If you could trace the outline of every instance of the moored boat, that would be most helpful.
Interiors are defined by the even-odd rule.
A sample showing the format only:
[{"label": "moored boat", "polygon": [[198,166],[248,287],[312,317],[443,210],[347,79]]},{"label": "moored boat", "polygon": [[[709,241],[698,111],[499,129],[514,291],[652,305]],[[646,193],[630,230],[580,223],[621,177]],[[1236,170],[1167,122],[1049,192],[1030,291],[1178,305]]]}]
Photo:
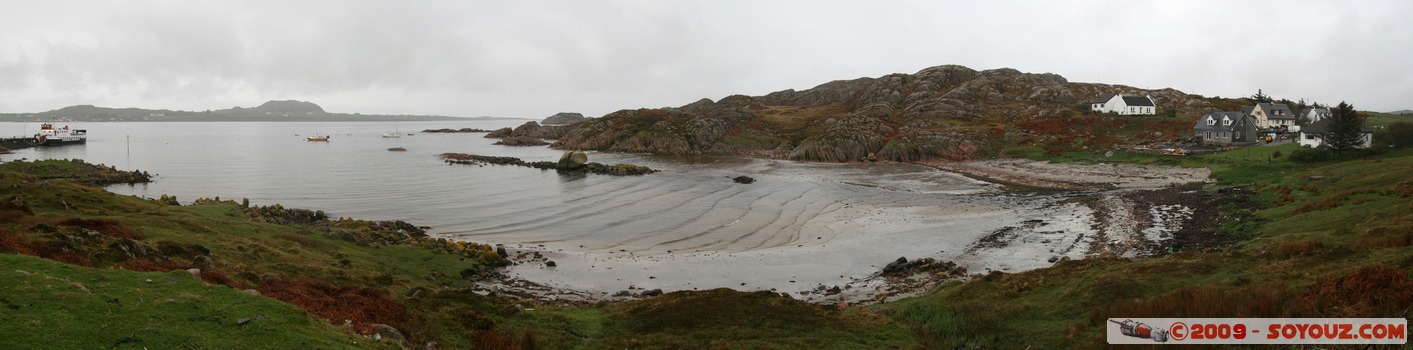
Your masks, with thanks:
[{"label": "moored boat", "polygon": [[305,141],[329,141],[330,137],[328,136],[320,136],[316,135],[314,136],[310,136],[306,137]]},{"label": "moored boat", "polygon": [[38,145],[49,146],[69,144],[81,144],[86,143],[86,130],[80,129],[72,129],[67,125],[60,128],[56,127],[51,123],[42,123],[39,133],[34,136]]}]

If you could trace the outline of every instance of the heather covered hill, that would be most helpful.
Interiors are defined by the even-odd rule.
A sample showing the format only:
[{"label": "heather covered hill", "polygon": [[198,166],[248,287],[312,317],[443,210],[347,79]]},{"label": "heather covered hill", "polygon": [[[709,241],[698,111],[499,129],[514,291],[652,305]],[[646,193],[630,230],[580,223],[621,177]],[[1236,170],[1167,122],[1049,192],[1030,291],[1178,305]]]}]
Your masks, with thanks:
[{"label": "heather covered hill", "polygon": [[[553,146],[557,148],[681,155],[695,154],[760,156],[817,161],[964,159],[992,157],[1009,145],[1042,142],[1057,135],[1036,135],[1037,127],[1021,127],[1026,122],[1080,118],[1103,118],[1107,115],[1089,111],[1089,102],[1101,95],[1119,93],[1152,96],[1161,115],[1184,120],[1163,125],[1158,137],[1171,138],[1190,126],[1187,119],[1204,111],[1238,107],[1242,102],[1191,95],[1174,89],[1148,90],[1128,86],[1070,82],[1059,75],[1026,73],[1007,68],[979,71],[954,64],[927,68],[913,74],[893,74],[881,77],[833,81],[809,89],[777,91],[763,96],[734,95],[715,101],[704,99],[676,108],[622,110],[572,126]],[[1095,121],[1069,121],[1094,125]],[[1138,141],[1121,138],[1112,141]]]}]

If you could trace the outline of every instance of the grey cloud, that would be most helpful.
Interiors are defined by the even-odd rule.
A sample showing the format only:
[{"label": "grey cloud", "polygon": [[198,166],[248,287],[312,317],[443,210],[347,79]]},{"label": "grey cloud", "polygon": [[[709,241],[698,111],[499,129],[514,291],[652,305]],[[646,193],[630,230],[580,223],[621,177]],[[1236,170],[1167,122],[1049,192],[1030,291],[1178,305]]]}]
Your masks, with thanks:
[{"label": "grey cloud", "polygon": [[306,99],[333,111],[539,117],[564,110],[599,115],[621,108],[680,105],[702,97],[717,98],[736,93],[759,94],[787,88],[802,89],[831,80],[913,71],[937,64],[961,64],[981,69],[1004,67],[1061,74],[1074,81],[1098,81],[1151,88],[1170,87],[1204,95],[1241,96],[1260,88],[1278,97],[1351,102],[1366,110],[1413,108],[1413,84],[1405,60],[1413,34],[1400,17],[1413,11],[1413,3],[1394,1],[1329,2],[1103,1],[1056,2],[1002,1],[997,2],[631,1],[402,2],[358,0],[309,2],[11,2],[1,14],[0,51],[0,112],[39,111],[75,104],[203,109],[256,104],[269,99]]}]

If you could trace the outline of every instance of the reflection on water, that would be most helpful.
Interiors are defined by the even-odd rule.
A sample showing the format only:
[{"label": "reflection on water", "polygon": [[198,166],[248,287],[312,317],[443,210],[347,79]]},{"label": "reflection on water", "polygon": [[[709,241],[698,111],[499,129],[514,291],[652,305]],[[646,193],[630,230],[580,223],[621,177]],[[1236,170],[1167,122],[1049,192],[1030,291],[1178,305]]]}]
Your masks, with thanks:
[{"label": "reflection on water", "polygon": [[[902,205],[949,205],[949,193],[984,191],[987,185],[927,168],[904,164],[825,164],[717,157],[664,157],[624,154],[590,154],[591,161],[609,164],[630,163],[661,169],[662,173],[636,177],[570,175],[519,167],[447,165],[436,155],[451,152],[519,157],[528,161],[557,160],[560,152],[541,147],[499,147],[479,133],[435,134],[417,132],[401,138],[381,138],[381,133],[394,127],[394,123],[359,123],[86,123],[91,136],[88,145],[20,150],[3,158],[76,158],[159,174],[154,184],[111,186],[110,191],[146,197],[175,195],[186,203],[198,197],[249,198],[254,203],[326,210],[330,215],[375,219],[397,219],[434,227],[433,232],[483,242],[544,244],[586,251],[748,251],[796,244],[805,235],[812,239],[843,234],[857,227],[844,224],[860,215],[855,206]],[[488,129],[518,125],[524,121],[461,121],[453,122],[403,122],[396,125],[403,130],[464,127]],[[331,134],[330,142],[305,142],[303,135]],[[746,186],[730,181],[739,174],[754,177],[758,182]],[[406,147],[406,152],[387,152],[390,147]]]}]

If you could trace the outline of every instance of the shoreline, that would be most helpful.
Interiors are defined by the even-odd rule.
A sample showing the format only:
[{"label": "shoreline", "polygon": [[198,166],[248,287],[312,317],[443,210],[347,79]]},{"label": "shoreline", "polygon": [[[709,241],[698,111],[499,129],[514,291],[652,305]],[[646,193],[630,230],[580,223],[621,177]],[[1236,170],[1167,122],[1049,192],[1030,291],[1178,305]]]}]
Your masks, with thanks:
[{"label": "shoreline", "polygon": [[[1001,207],[961,209],[974,195],[954,195],[957,201],[949,205],[864,208],[845,217],[865,230],[852,233],[842,233],[820,243],[808,242],[764,250],[671,252],[641,251],[636,254],[574,250],[570,241],[546,246],[535,244],[506,244],[515,252],[537,256],[533,259],[514,259],[503,280],[482,286],[482,292],[508,293],[553,302],[584,304],[637,299],[645,292],[725,288],[745,292],[767,291],[822,305],[848,305],[892,300],[918,295],[950,281],[963,281],[995,272],[1013,273],[1051,266],[1060,261],[1107,257],[1165,256],[1170,246],[1197,249],[1209,245],[1189,236],[1213,213],[1202,208],[1209,193],[1184,184],[1208,181],[1210,170],[1155,166],[1051,164],[1047,162],[1002,159],[985,161],[904,163],[926,166],[977,180],[1034,190],[1007,191],[1012,204],[993,203]],[[900,255],[908,261],[934,259],[960,267],[960,273],[917,273],[885,276],[885,269],[893,260],[879,260],[879,243],[900,238],[928,248]],[[948,238],[944,241],[897,237],[897,233],[940,228],[915,223],[916,218],[974,223],[943,226]],[[747,277],[740,270],[746,266],[737,260],[756,260]],[[1003,217],[1004,224],[983,224]]]},{"label": "shoreline", "polygon": [[1187,168],[1153,165],[1117,164],[1069,164],[1023,159],[997,158],[997,159],[956,162],[952,161],[920,161],[912,163],[958,174],[982,181],[1026,188],[1034,188],[1065,191],[1081,191],[1127,189],[1154,189],[1197,182],[1212,183],[1210,168]]}]

